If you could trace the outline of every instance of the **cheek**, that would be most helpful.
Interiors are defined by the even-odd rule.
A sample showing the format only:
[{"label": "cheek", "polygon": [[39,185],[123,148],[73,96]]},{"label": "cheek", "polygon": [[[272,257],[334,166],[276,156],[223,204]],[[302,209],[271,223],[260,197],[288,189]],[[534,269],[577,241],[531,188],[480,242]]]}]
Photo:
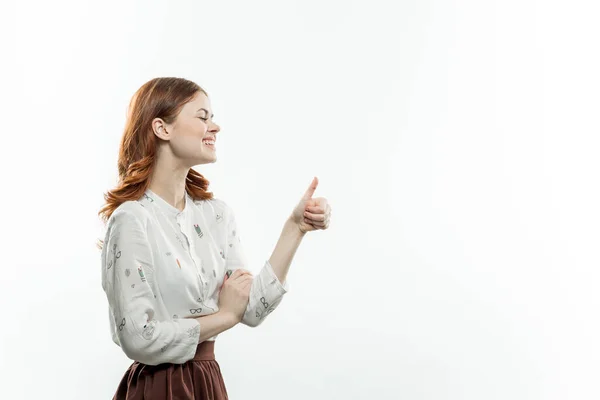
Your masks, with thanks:
[{"label": "cheek", "polygon": [[194,126],[189,126],[185,127],[181,127],[182,129],[178,130],[177,135],[171,140],[171,144],[173,151],[178,157],[185,158],[196,155],[201,151],[203,147],[202,140],[206,133],[203,130],[204,127]]},{"label": "cheek", "polygon": [[198,152],[202,147],[202,138],[198,135],[180,135],[175,139],[171,140],[171,145],[173,149],[175,154],[180,157],[185,157]]},{"label": "cheek", "polygon": [[180,124],[177,130],[178,136],[184,138],[193,140],[195,138],[199,138],[203,137],[206,133],[207,129],[207,125],[203,123],[200,119],[192,119],[194,120],[188,121],[184,124]]},{"label": "cheek", "polygon": [[202,144],[202,139],[206,134],[207,128],[206,124],[204,124],[199,119],[198,122],[191,122],[181,127],[177,133],[178,138],[181,142],[185,142],[190,145],[198,144]]}]

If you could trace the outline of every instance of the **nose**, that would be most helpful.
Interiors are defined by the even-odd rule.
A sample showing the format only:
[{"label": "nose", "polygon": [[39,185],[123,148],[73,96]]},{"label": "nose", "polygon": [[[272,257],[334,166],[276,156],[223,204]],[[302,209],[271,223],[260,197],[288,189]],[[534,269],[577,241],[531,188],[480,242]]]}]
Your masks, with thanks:
[{"label": "nose", "polygon": [[212,122],[209,128],[209,131],[214,133],[218,133],[220,130],[220,126],[217,124],[213,122]]}]

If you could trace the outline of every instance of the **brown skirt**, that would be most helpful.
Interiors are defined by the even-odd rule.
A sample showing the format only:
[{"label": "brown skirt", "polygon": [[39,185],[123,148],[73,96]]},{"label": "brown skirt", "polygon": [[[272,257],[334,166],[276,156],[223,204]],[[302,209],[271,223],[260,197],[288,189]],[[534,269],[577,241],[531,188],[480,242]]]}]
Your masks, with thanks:
[{"label": "brown skirt", "polygon": [[166,363],[153,366],[140,363],[135,360],[125,373],[112,400],[197,400],[227,400],[228,396],[219,365],[215,359],[214,350],[214,341],[207,340],[198,345],[194,358],[183,364],[176,364]]}]

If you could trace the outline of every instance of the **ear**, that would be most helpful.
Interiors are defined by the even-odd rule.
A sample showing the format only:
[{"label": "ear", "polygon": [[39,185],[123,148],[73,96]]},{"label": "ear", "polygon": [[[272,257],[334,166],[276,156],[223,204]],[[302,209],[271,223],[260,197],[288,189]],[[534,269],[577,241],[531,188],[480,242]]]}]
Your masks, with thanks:
[{"label": "ear", "polygon": [[171,137],[170,133],[167,130],[167,124],[160,118],[155,118],[152,122],[152,127],[153,133],[161,139],[169,141]]}]

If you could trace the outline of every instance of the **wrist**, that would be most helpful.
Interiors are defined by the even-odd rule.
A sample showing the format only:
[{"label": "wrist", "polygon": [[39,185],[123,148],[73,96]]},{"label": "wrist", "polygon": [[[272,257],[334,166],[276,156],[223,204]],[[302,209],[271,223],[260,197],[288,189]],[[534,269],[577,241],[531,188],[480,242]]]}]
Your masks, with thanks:
[{"label": "wrist", "polygon": [[306,232],[302,231],[300,228],[299,224],[295,222],[291,216],[286,220],[286,221],[284,225],[284,231],[289,233],[300,238],[303,238],[306,233]]},{"label": "wrist", "polygon": [[220,310],[216,312],[218,313],[223,320],[228,326],[232,327],[236,325],[241,322],[242,318],[243,317],[238,317],[235,313],[227,311]]}]

